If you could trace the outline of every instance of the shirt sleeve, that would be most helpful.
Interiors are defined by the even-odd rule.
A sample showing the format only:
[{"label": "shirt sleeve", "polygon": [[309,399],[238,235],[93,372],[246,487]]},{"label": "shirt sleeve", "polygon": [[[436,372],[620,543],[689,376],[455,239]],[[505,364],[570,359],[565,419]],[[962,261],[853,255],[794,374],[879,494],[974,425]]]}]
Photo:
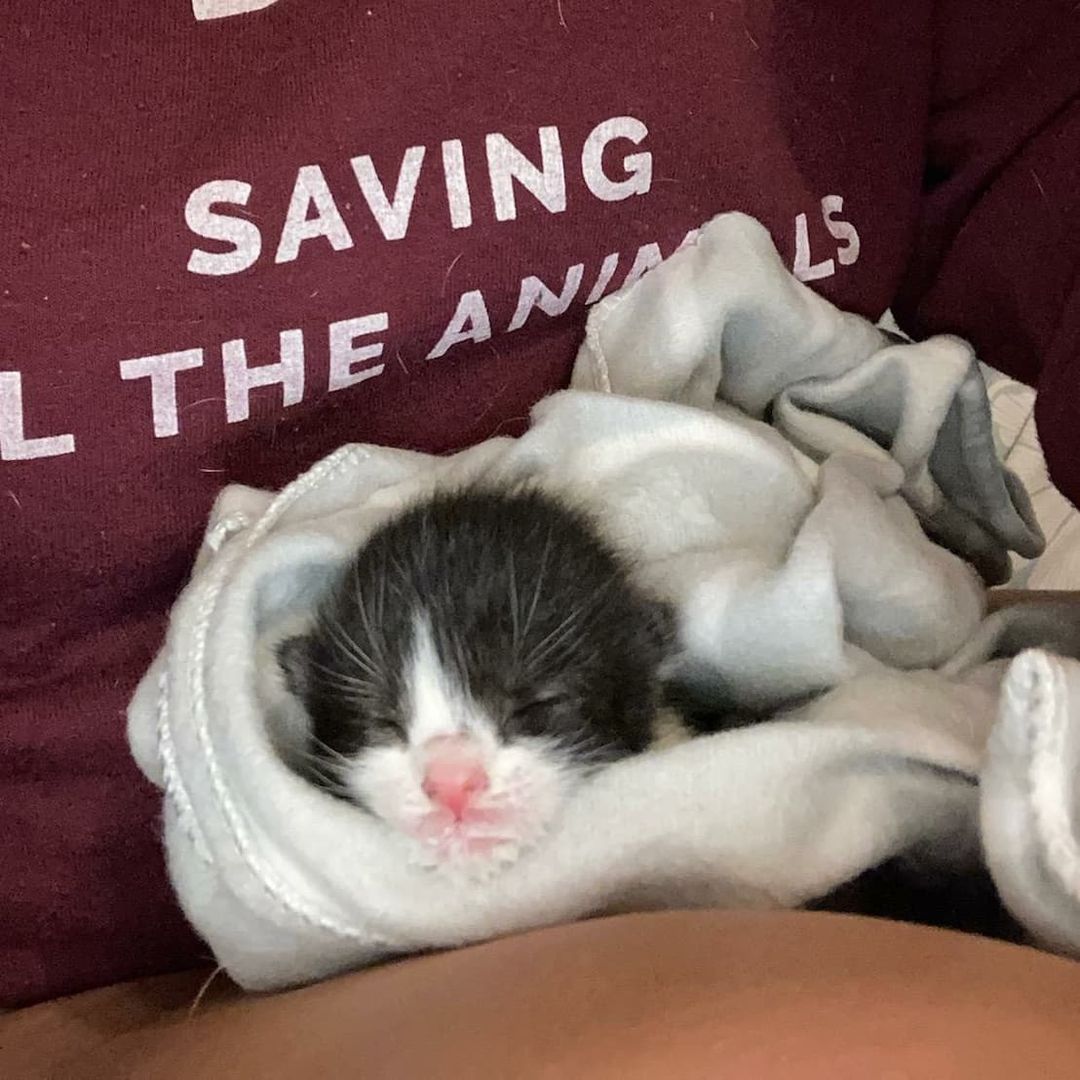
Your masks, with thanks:
[{"label": "shirt sleeve", "polygon": [[1080,504],[1080,4],[1065,0],[944,0],[937,12],[934,94],[927,132],[924,185],[916,244],[895,309],[903,327],[916,335],[951,331],[969,339],[988,364],[1037,388],[1036,422],[1052,479],[1074,504]]}]

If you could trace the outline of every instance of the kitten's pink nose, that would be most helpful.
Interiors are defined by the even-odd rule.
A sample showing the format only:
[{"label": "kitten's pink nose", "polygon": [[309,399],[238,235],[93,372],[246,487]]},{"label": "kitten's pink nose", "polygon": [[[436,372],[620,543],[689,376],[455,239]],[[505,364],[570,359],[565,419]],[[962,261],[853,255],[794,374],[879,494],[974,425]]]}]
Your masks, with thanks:
[{"label": "kitten's pink nose", "polygon": [[423,793],[433,802],[451,812],[459,820],[474,797],[488,788],[489,778],[480,758],[475,749],[467,740],[456,737],[444,737],[430,740],[425,748],[428,753],[422,784]]}]

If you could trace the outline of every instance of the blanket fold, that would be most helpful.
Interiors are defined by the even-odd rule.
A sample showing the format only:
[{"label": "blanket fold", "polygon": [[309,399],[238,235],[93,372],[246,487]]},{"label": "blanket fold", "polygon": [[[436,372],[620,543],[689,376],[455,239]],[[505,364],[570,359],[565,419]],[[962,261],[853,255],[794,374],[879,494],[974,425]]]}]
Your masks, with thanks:
[{"label": "blanket fold", "polygon": [[903,468],[903,494],[933,537],[974,564],[990,585],[1007,580],[1009,548],[1029,559],[1041,554],[1043,539],[1022,485],[998,463],[984,384],[972,349],[960,339],[941,335],[921,343],[893,343],[896,337],[832,305],[789,275],[764,228],[742,214],[724,214],[703,227],[696,242],[673,255],[659,272],[596,305],[575,367],[573,386],[648,398],[681,401],[709,410],[724,401],[757,418],[771,411],[773,424],[790,442],[818,461],[844,450],[871,457],[889,457]]},{"label": "blanket fold", "polygon": [[[760,225],[740,215],[724,215],[705,226],[697,242],[593,310],[571,389],[539,402],[521,439],[494,439],[445,459],[373,446],[343,446],[277,494],[230,486],[216,503],[189,583],[175,605],[164,645],[131,701],[128,738],[140,767],[164,792],[165,845],[172,882],[189,919],[238,983],[261,990],[295,984],[402,952],[452,945],[603,911],[678,905],[796,906],[823,896],[871,867],[909,851],[935,866],[988,865],[1011,912],[1044,944],[1067,952],[1080,949],[1076,769],[1080,687],[1080,609],[1000,614],[984,621],[984,577],[997,577],[1008,549],[1035,554],[1042,543],[1022,490],[993,457],[986,402],[969,347],[953,338],[902,344],[860,317],[838,311],[788,275]],[[404,837],[303,781],[286,764],[304,725],[278,676],[271,645],[313,605],[342,559],[389,515],[440,486],[527,479],[585,507],[677,614],[684,659],[678,677],[715,712],[750,710],[773,719],[644,754],[599,771],[574,793],[552,831],[514,863],[477,879],[417,863]]]}]

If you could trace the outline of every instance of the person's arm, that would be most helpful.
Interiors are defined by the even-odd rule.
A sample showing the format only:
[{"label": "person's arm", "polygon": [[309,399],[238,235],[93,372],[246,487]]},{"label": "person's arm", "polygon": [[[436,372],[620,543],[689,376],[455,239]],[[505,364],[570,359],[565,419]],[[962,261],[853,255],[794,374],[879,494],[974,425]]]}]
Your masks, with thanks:
[{"label": "person's arm", "polygon": [[896,310],[901,325],[912,334],[955,332],[971,340],[985,363],[1039,388],[1035,419],[1053,480],[1074,503],[1080,503],[1080,233],[1080,8],[1071,0],[946,0],[939,6],[934,101],[927,134],[925,188],[918,240]]}]

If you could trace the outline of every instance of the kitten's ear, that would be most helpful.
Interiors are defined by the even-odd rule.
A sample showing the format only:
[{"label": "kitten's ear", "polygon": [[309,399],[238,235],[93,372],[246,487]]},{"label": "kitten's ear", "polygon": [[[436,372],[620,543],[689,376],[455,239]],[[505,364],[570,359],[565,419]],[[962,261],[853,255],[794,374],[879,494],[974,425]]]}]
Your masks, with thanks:
[{"label": "kitten's ear", "polygon": [[276,647],[275,651],[278,662],[283,672],[287,689],[297,697],[303,698],[309,688],[310,656],[311,638],[306,635],[297,635],[283,640]]}]

